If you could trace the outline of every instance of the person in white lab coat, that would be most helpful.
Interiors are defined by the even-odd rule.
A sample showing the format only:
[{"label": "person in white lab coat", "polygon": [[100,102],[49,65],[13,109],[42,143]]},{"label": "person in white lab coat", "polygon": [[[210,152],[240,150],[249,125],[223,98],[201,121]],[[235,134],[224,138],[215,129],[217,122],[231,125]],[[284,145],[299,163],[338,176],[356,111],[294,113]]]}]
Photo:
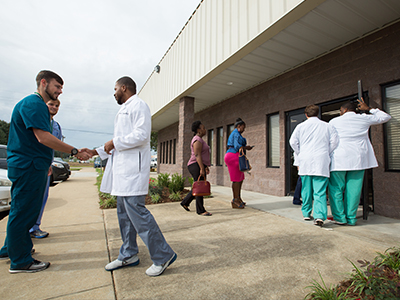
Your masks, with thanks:
[{"label": "person in white lab coat", "polygon": [[[334,221],[338,224],[356,225],[356,216],[361,194],[365,169],[373,168],[378,166],[372,146],[368,136],[368,132],[371,125],[381,124],[390,120],[390,115],[378,109],[372,109],[361,99],[358,104],[349,102],[341,106],[340,111],[340,116],[333,119],[329,122],[337,131],[339,136],[339,144],[333,153],[331,165],[331,173],[328,187],[329,193],[330,204]],[[372,114],[356,114],[357,105],[361,111],[368,111]]]},{"label": "person in white lab coat", "polygon": [[333,150],[337,147],[338,141],[337,133],[332,126],[318,118],[319,111],[319,107],[315,105],[310,105],[305,108],[305,113],[307,120],[298,125],[293,132],[289,141],[290,145],[294,151],[295,159],[295,163],[299,168],[299,175],[301,176],[302,184],[301,194],[303,201],[302,208],[302,212],[304,220],[311,220],[311,212],[313,212],[313,216],[315,220],[314,225],[322,226],[327,217],[327,210],[326,189],[328,184],[329,174],[330,156]]},{"label": "person in white lab coat", "polygon": [[92,155],[99,154],[102,160],[108,158],[100,190],[106,193],[117,196],[117,212],[121,235],[123,243],[120,249],[118,258],[105,266],[106,271],[112,271],[123,267],[139,265],[137,238],[138,234],[149,250],[153,265],[145,271],[148,276],[157,276],[162,274],[166,268],[174,262],[177,256],[166,241],[154,218],[145,206],[145,197],[148,192],[151,156],[150,151],[151,119],[150,109],[146,103],[136,95],[136,84],[130,77],[122,77],[115,84],[115,98],[121,107],[114,121],[114,138],[107,142],[104,146],[92,151]]}]

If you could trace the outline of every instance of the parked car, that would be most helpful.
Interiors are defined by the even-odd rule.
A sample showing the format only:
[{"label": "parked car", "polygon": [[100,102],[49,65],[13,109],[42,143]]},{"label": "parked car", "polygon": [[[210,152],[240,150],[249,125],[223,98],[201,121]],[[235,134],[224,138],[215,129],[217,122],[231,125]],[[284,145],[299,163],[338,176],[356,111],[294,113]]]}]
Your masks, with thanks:
[{"label": "parked car", "polygon": [[101,160],[100,156],[99,156],[95,158],[94,161],[94,168],[101,168],[106,166],[107,162],[108,159],[102,160]]},{"label": "parked car", "polygon": [[3,169],[7,169],[7,146],[5,145],[0,145],[0,168]]},{"label": "parked car", "polygon": [[3,169],[0,169],[0,212],[6,211],[10,210],[11,199],[11,195],[10,193],[12,182],[8,179],[7,174],[7,170]]},{"label": "parked car", "polygon": [[51,167],[52,167],[52,174],[50,178],[50,184],[54,183],[52,182],[54,181],[67,180],[71,174],[70,167],[68,163],[63,161],[60,157],[55,157]]},{"label": "parked car", "polygon": [[153,158],[151,159],[150,168],[157,168],[157,158]]}]

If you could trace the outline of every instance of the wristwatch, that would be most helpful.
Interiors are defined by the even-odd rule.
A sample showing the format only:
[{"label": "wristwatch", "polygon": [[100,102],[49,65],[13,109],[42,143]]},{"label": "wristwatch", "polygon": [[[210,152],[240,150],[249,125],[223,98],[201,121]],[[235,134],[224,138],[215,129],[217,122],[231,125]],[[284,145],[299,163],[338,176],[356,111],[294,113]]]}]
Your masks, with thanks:
[{"label": "wristwatch", "polygon": [[78,149],[74,148],[71,150],[71,156],[73,156],[77,154],[78,154],[79,150],[78,152]]}]

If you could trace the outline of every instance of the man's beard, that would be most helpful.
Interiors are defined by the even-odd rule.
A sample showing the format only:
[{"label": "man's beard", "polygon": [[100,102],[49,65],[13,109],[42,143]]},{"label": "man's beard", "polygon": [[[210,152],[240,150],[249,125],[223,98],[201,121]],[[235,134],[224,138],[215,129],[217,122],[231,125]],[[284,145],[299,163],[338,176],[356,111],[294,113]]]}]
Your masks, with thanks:
[{"label": "man's beard", "polygon": [[119,105],[122,105],[124,102],[122,98],[120,97],[115,97],[116,100]]},{"label": "man's beard", "polygon": [[48,92],[48,85],[46,85],[45,92],[49,97],[51,100],[57,100],[58,98],[58,96],[55,97]]}]

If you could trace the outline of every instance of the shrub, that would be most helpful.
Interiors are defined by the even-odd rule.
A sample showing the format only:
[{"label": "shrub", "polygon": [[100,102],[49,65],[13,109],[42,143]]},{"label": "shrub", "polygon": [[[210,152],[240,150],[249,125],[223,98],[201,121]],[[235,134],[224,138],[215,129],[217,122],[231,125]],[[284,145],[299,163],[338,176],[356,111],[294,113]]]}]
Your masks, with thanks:
[{"label": "shrub", "polygon": [[116,197],[111,195],[107,193],[100,192],[100,188],[103,175],[103,174],[101,171],[101,169],[97,169],[98,174],[99,174],[96,180],[96,185],[98,189],[99,201],[100,208],[105,209],[112,208],[116,208],[117,206],[117,201]]},{"label": "shrub", "polygon": [[161,197],[160,194],[151,194],[150,196],[152,200],[152,201],[154,204],[158,203]]},{"label": "shrub", "polygon": [[161,187],[168,187],[170,182],[169,175],[169,173],[161,173],[159,174],[158,175],[158,179],[157,177],[158,183],[158,185]]},{"label": "shrub", "polygon": [[357,260],[360,265],[359,269],[354,263],[350,262],[354,268],[349,279],[343,281],[335,287],[330,286],[328,289],[319,273],[323,284],[322,286],[314,280],[311,286],[306,287],[312,291],[306,295],[306,299],[328,299],[332,300],[339,299],[366,299],[373,300],[400,299],[400,248],[388,248],[383,255],[379,252],[373,263],[366,260]]},{"label": "shrub", "polygon": [[100,192],[99,195],[99,200],[100,208],[104,209],[115,208],[117,207],[117,201],[116,197],[109,194]]},{"label": "shrub", "polygon": [[315,280],[314,279],[311,285],[312,286],[307,286],[306,289],[311,289],[310,293],[306,295],[305,299],[309,299],[310,296],[312,298],[310,299],[327,300],[342,300],[346,299],[347,291],[340,293],[338,293],[337,288],[331,285],[327,287],[320,273],[321,272],[318,272],[322,282],[322,285]]},{"label": "shrub", "polygon": [[157,195],[161,196],[163,191],[163,187],[160,186],[155,182],[150,181],[149,184],[149,194],[150,196]]},{"label": "shrub", "polygon": [[174,201],[180,201],[181,199],[181,193],[179,190],[178,192],[174,192],[169,195],[169,198]]},{"label": "shrub", "polygon": [[176,173],[171,176],[171,180],[168,187],[169,187],[170,193],[174,193],[182,191],[184,188],[185,178],[180,175],[177,173]]}]

